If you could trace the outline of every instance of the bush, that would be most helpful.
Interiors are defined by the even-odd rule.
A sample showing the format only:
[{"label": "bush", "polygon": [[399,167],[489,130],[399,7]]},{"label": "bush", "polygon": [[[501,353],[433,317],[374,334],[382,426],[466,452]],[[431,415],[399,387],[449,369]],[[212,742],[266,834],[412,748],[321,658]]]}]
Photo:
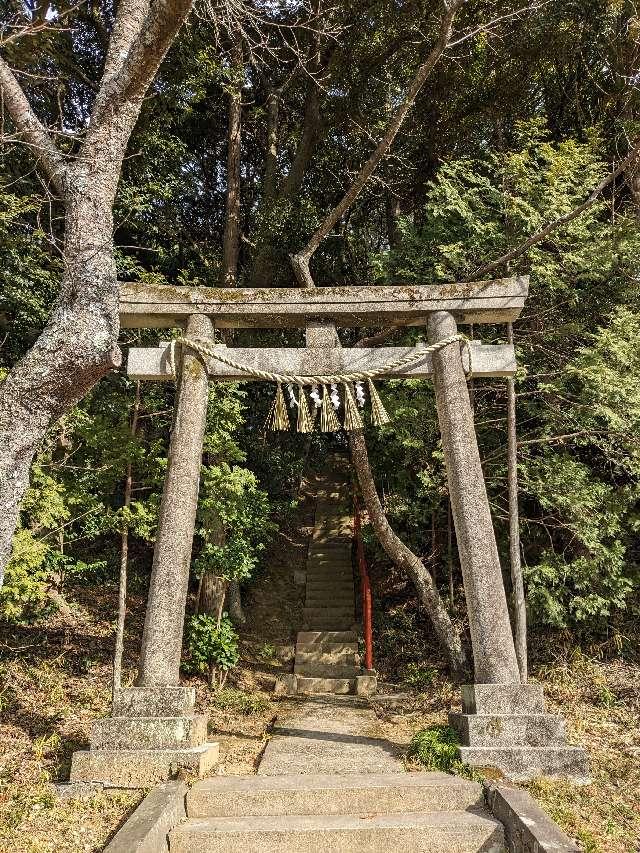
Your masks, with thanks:
[{"label": "bush", "polygon": [[188,628],[188,641],[189,659],[185,665],[186,670],[203,674],[207,672],[209,684],[221,689],[225,684],[229,671],[235,667],[239,659],[238,636],[227,614],[223,613],[219,622],[212,616],[204,614],[191,617]]},{"label": "bush", "polygon": [[458,753],[459,739],[454,729],[449,726],[435,725],[425,729],[417,731],[412,737],[408,751],[408,755],[415,758],[423,764],[427,770],[439,771],[452,773],[476,781],[483,781],[483,776],[468,765],[461,762]]}]

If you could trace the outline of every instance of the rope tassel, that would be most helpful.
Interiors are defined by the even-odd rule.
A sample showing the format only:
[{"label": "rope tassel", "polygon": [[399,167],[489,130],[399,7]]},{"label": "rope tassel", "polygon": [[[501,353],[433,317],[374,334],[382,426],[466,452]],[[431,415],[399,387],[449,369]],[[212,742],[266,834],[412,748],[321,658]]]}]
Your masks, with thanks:
[{"label": "rope tassel", "polygon": [[268,428],[274,431],[280,430],[285,431],[290,429],[290,423],[285,400],[281,384],[277,382],[277,389],[276,394],[268,420]]},{"label": "rope tassel", "polygon": [[320,426],[322,432],[337,432],[340,428],[340,424],[336,415],[334,407],[330,398],[330,393],[328,388],[323,385],[323,392],[321,410]]},{"label": "rope tassel", "polygon": [[346,382],[344,384],[345,414],[344,419],[344,429],[347,431],[354,431],[363,429],[364,425],[352,392],[350,383]]},{"label": "rope tassel", "polygon": [[368,378],[368,386],[371,405],[371,410],[372,423],[376,426],[382,426],[390,423],[391,419],[382,402],[372,380]]},{"label": "rope tassel", "polygon": [[298,412],[297,428],[299,433],[308,433],[312,432],[314,427],[313,420],[310,413],[305,393],[304,388],[301,384],[299,387]]}]

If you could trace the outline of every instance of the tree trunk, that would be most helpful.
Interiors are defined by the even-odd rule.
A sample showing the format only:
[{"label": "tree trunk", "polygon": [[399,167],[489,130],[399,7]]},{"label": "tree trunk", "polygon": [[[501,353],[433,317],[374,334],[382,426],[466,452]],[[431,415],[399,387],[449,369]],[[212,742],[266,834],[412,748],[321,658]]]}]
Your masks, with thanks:
[{"label": "tree trunk", "polygon": [[233,56],[232,60],[234,79],[234,87],[229,96],[228,121],[227,184],[225,227],[223,241],[223,255],[222,272],[223,286],[232,287],[236,284],[240,239],[240,176],[241,154],[242,82],[243,66],[242,43],[237,35],[233,45]]},{"label": "tree trunk", "polygon": [[222,615],[224,609],[225,597],[227,593],[229,583],[226,578],[214,575],[211,571],[203,574],[200,589],[198,604],[198,613],[214,616],[219,626]]},{"label": "tree trunk", "polygon": [[109,200],[89,196],[74,197],[67,205],[64,255],[66,267],[60,295],[45,328],[32,348],[12,370],[0,387],[0,584],[9,557],[20,504],[29,483],[30,465],[51,423],[75,405],[109,369],[120,366],[121,356],[117,343],[119,328],[118,286],[112,248],[112,214]]},{"label": "tree trunk", "polygon": [[[507,378],[508,413],[507,425],[508,433],[508,480],[510,565],[512,586],[514,623],[514,636],[516,652],[522,682],[526,683],[528,679],[527,638],[527,621],[524,585],[520,551],[519,509],[518,504],[517,442],[516,423],[516,403],[515,382],[513,378]],[[507,325],[509,343],[513,344],[513,327],[511,323]]]},{"label": "tree trunk", "polygon": [[444,603],[430,574],[422,562],[399,538],[390,526],[379,498],[372,475],[363,433],[359,431],[348,433],[352,461],[355,468],[365,504],[377,537],[387,555],[398,568],[408,574],[415,586],[419,598],[431,621],[440,644],[447,656],[453,674],[456,678],[463,679],[469,674],[469,665],[460,637],[452,623]]},{"label": "tree trunk", "polygon": [[232,622],[236,625],[243,625],[246,621],[246,617],[242,605],[240,581],[234,580],[229,583],[227,591],[227,604],[228,612]]}]

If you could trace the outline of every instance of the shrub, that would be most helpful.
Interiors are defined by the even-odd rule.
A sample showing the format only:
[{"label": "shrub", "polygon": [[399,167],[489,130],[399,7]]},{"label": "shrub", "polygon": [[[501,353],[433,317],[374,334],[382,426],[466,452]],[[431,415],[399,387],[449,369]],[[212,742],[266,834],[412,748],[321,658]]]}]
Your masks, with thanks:
[{"label": "shrub", "polygon": [[259,693],[247,693],[236,688],[223,688],[216,694],[214,702],[217,707],[223,710],[235,711],[249,716],[249,715],[262,713],[270,707],[270,700],[265,694]]},{"label": "shrub", "polygon": [[213,616],[202,614],[190,618],[188,630],[188,640],[189,660],[185,666],[186,670],[208,675],[209,684],[221,689],[225,684],[229,671],[235,667],[239,659],[238,636],[227,614],[223,613],[219,622]]}]

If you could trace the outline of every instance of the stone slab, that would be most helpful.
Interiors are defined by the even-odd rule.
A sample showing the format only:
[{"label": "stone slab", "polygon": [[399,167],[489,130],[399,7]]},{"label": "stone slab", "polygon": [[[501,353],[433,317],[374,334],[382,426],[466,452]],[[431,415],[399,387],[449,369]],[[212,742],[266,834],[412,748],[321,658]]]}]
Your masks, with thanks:
[{"label": "stone slab", "polygon": [[196,783],[189,792],[187,799],[189,816],[193,818],[208,817],[238,817],[254,815],[318,815],[365,814],[371,812],[374,803],[376,812],[389,814],[426,811],[450,811],[484,807],[484,792],[479,784],[442,773],[428,773],[382,774],[355,774],[340,775],[318,774],[275,776],[216,777]]},{"label": "stone slab", "polygon": [[91,749],[169,749],[199,746],[207,741],[207,715],[193,715],[177,717],[110,717],[97,720],[92,724]]},{"label": "stone slab", "polygon": [[530,682],[526,684],[486,684],[482,683],[461,685],[462,709],[464,714],[514,715],[521,714],[541,714],[545,711],[542,685],[534,682]]},{"label": "stone slab", "polygon": [[298,694],[305,695],[332,693],[342,695],[346,695],[355,693],[356,683],[354,677],[323,677],[307,676],[296,673],[297,681],[297,690]]},{"label": "stone slab", "polygon": [[364,674],[356,677],[356,692],[357,696],[370,697],[376,694],[377,688],[377,675]]},{"label": "stone slab", "polygon": [[185,799],[188,788],[184,782],[172,781],[159,784],[153,788],[105,848],[103,853],[168,853],[168,833],[186,817],[185,806]]},{"label": "stone slab", "polygon": [[99,750],[95,749],[75,752],[72,758],[70,781],[85,781],[102,782],[106,787],[128,788],[135,789],[148,787],[175,778],[182,772],[202,778],[212,772],[218,763],[219,755],[219,747],[217,743],[208,743],[201,746],[182,749],[166,750]]},{"label": "stone slab", "polygon": [[468,746],[562,746],[566,744],[566,727],[563,717],[547,714],[509,715],[497,715],[477,714],[473,715],[449,714],[449,722],[458,733],[462,742]]},{"label": "stone slab", "polygon": [[579,784],[588,784],[590,780],[588,759],[585,751],[578,747],[567,746],[559,747],[528,747],[524,746],[506,747],[477,747],[459,746],[460,759],[474,768],[495,768],[508,780],[518,782],[544,776],[554,778],[568,778]]},{"label": "stone slab", "polygon": [[217,327],[255,327],[259,328],[306,327],[309,318],[334,321],[338,326],[385,326],[390,322],[424,324],[428,313],[435,311],[452,311],[461,322],[503,323],[512,321],[520,315],[528,293],[528,277],[521,276],[487,281],[438,285],[366,285],[308,288],[221,288],[161,285],[146,283],[120,283],[120,320],[123,328],[162,327],[182,326],[190,315],[203,314],[211,317]]},{"label": "stone slab", "polygon": [[252,816],[248,817],[190,819],[173,830],[170,836],[171,853],[265,853],[315,853],[319,851],[335,851],[341,853],[380,853],[385,850],[404,850],[413,853],[470,853],[475,850],[490,853],[504,853],[504,831],[502,825],[486,814],[460,811],[382,815],[372,813],[361,815]]},{"label": "stone slab", "polygon": [[329,646],[333,644],[341,644],[346,643],[351,644],[357,642],[357,635],[352,631],[300,631],[297,636],[297,644],[304,646],[312,646],[316,647],[323,646]]},{"label": "stone slab", "polygon": [[297,677],[295,674],[288,673],[281,675],[276,679],[274,687],[274,696],[292,696],[297,694]]},{"label": "stone slab", "polygon": [[488,804],[494,816],[504,825],[507,845],[508,853],[579,853],[580,848],[565,834],[537,804],[528,792],[522,789],[500,785],[490,787],[487,793]]},{"label": "stone slab", "polygon": [[183,716],[192,714],[195,706],[196,696],[195,688],[189,687],[127,687],[116,691],[113,704],[112,717],[166,717]]},{"label": "stone slab", "polygon": [[379,725],[376,715],[366,702],[355,697],[326,695],[310,697],[297,703],[290,711],[281,713],[263,755],[257,775],[275,776],[280,775],[330,773],[402,773],[404,769],[402,761],[402,748],[385,739],[371,734]]}]

